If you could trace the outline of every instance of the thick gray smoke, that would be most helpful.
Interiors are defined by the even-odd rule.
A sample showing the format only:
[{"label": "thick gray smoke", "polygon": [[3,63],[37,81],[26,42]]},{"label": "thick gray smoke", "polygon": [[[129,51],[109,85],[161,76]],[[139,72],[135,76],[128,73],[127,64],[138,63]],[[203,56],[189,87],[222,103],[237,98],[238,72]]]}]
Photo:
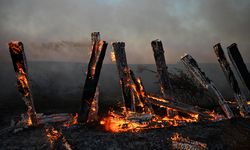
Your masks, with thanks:
[{"label": "thick gray smoke", "polygon": [[[90,38],[90,33],[94,31],[100,31],[103,39],[110,42],[115,41],[125,41],[129,63],[145,63],[149,64],[154,62],[150,44],[151,40],[160,39],[163,41],[166,52],[167,63],[176,63],[185,52],[192,54],[200,62],[215,62],[216,60],[211,47],[218,42],[222,43],[224,48],[234,42],[238,43],[241,52],[245,60],[249,62],[250,55],[248,51],[250,48],[250,16],[250,0],[244,0],[237,1],[233,0],[190,0],[186,1],[182,0],[104,0],[48,0],[1,0],[0,5],[0,15],[1,19],[0,24],[0,59],[5,61],[10,59],[7,48],[7,43],[11,40],[22,40],[27,48],[26,52],[29,60],[62,61],[68,61],[87,62],[86,56],[88,49]],[[54,48],[34,47],[31,45],[40,45],[43,43],[58,43],[58,41],[78,42],[87,43],[81,48],[70,45],[63,48],[55,50]],[[106,63],[111,61],[106,58]]]}]

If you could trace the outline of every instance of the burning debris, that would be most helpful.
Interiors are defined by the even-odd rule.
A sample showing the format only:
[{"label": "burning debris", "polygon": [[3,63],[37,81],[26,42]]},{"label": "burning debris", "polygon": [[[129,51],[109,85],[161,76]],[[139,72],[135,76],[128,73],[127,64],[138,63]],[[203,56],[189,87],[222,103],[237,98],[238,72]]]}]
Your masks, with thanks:
[{"label": "burning debris", "polygon": [[[28,109],[27,113],[23,114],[19,120],[13,122],[11,127],[0,131],[0,134],[12,131],[17,132],[22,130],[31,126],[45,125],[45,132],[51,145],[51,149],[60,149],[60,145],[69,150],[73,149],[64,135],[61,128],[68,129],[75,125],[79,126],[94,122],[98,122],[106,131],[115,133],[120,132],[138,132],[145,129],[163,128],[173,126],[183,126],[191,123],[216,121],[233,118],[237,116],[232,110],[212,81],[200,69],[197,62],[193,59],[191,55],[186,55],[181,58],[182,62],[195,79],[199,81],[202,86],[206,89],[211,89],[216,95],[220,106],[225,115],[221,115],[216,112],[183,103],[179,101],[175,100],[166,62],[164,56],[164,49],[161,41],[157,40],[151,42],[157,69],[159,77],[161,92],[162,95],[157,95],[147,92],[140,77],[136,77],[133,71],[129,67],[127,61],[124,42],[116,42],[112,43],[113,49],[111,56],[112,62],[115,62],[117,67],[123,99],[122,104],[122,113],[111,109],[105,117],[99,118],[98,114],[99,104],[99,94],[100,90],[98,84],[102,66],[108,44],[104,41],[100,40],[100,32],[93,32],[91,36],[92,43],[91,54],[81,100],[81,107],[79,112],[74,114],[63,113],[57,114],[45,115],[41,113],[36,113],[30,88],[28,77],[28,71],[22,42],[13,42],[9,43],[9,48],[17,78],[18,85],[18,89]],[[220,64],[227,78],[235,93],[235,97],[240,110],[241,117],[248,117],[249,113],[249,108],[248,104],[240,90],[237,82],[221,47],[218,43],[214,48]],[[171,138],[173,149],[208,149],[206,144],[183,137],[179,134],[174,134]],[[239,55],[230,51],[235,45],[228,48],[230,57],[234,63],[240,73],[244,72],[238,63],[238,59],[233,55]],[[165,109],[165,115],[158,114],[155,110],[156,107]],[[56,126],[49,126],[49,124],[61,124]],[[242,77],[245,82],[245,77]]]},{"label": "burning debris", "polygon": [[207,144],[200,142],[192,140],[188,139],[190,138],[185,138],[180,135],[179,133],[174,133],[176,134],[173,134],[171,138],[172,144],[172,149],[177,150],[181,150],[179,149],[184,150],[206,150],[208,149]]},{"label": "burning debris", "polygon": [[16,72],[17,82],[17,86],[20,93],[27,107],[27,114],[29,118],[29,122],[28,120],[29,125],[33,125],[36,126],[37,124],[36,112],[34,106],[33,99],[31,93],[30,87],[28,79],[28,71],[25,53],[24,52],[24,48],[22,42],[17,41],[13,41],[9,43],[9,49],[11,56],[15,72]]},{"label": "burning debris", "polygon": [[101,41],[99,32],[95,32],[91,34],[92,44],[92,51],[91,56],[88,67],[87,75],[84,86],[81,104],[81,109],[80,109],[78,121],[82,123],[86,123],[88,121],[89,113],[91,109],[92,104],[95,96],[97,86],[100,74],[103,61],[105,56],[106,50],[108,44],[104,41]]},{"label": "burning debris", "polygon": [[46,127],[45,130],[46,135],[48,138],[49,143],[50,141],[50,145],[51,149],[62,149],[61,145],[62,147],[63,145],[64,149],[68,150],[72,150],[72,147],[66,139],[65,136],[63,136],[62,132],[58,130],[53,127]]},{"label": "burning debris", "polygon": [[157,40],[153,41],[151,43],[152,49],[153,47],[154,56],[157,68],[157,71],[160,77],[160,81],[161,85],[160,84],[162,95],[163,93],[164,98],[168,99],[172,99],[173,98],[173,94],[172,85],[170,83],[169,74],[167,68],[168,70],[168,68],[165,61],[164,52],[163,46],[161,41]]}]

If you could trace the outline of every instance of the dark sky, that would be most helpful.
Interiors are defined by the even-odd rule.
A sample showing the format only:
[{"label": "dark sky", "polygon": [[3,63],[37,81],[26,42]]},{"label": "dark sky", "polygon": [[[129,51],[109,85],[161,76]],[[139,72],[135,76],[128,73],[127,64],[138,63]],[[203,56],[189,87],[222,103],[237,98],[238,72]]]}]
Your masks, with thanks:
[{"label": "dark sky", "polygon": [[[0,5],[0,61],[10,61],[7,44],[11,40],[20,40],[24,42],[27,56],[29,60],[36,61],[65,61],[88,62],[88,50],[90,39],[90,33],[94,31],[101,31],[101,37],[110,43],[114,41],[125,41],[126,45],[127,55],[129,63],[154,63],[153,55],[150,42],[155,39],[159,39],[163,41],[167,63],[176,63],[184,53],[189,53],[200,62],[207,63],[216,62],[216,58],[212,49],[213,45],[219,42],[223,45],[224,49],[235,41],[239,47],[245,61],[250,62],[250,0],[147,0],[1,0]],[[104,62],[109,63],[110,59],[107,57]],[[113,48],[109,47],[108,55]]]}]

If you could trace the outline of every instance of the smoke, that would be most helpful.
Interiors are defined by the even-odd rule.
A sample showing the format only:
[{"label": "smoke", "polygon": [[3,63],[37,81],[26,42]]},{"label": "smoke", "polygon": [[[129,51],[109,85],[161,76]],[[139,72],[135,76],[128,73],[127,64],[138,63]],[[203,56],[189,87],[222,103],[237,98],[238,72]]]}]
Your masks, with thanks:
[{"label": "smoke", "polygon": [[[90,33],[94,31],[101,31],[101,38],[109,42],[118,41],[126,41],[126,50],[129,63],[154,63],[153,54],[150,43],[152,40],[159,39],[163,41],[167,63],[176,63],[185,52],[189,53],[200,62],[216,62],[216,58],[212,50],[212,46],[220,41],[225,48],[234,42],[238,43],[241,52],[245,61],[249,63],[250,54],[247,52],[250,47],[249,38],[250,40],[250,20],[249,16],[250,12],[250,1],[246,0],[237,1],[233,0],[191,0],[187,1],[175,0],[139,0],[135,1],[131,0],[61,0],[1,0],[0,5],[0,15],[1,19],[0,24],[0,60],[10,61],[7,47],[7,43],[11,40],[22,40],[26,48],[28,59],[33,61],[37,60],[42,61],[66,61],[87,62],[88,58],[87,54],[90,41]],[[61,41],[66,41],[74,43],[82,43],[82,45],[63,44],[58,48],[45,46],[52,44],[57,45]],[[106,57],[105,62],[109,63],[110,59]],[[109,53],[112,48],[108,47]]]}]

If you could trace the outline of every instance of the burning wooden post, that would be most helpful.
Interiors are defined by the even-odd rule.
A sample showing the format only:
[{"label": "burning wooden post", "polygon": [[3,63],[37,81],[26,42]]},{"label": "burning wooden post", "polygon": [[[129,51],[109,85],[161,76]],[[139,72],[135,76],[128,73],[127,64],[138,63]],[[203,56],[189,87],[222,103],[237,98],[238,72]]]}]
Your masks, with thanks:
[{"label": "burning wooden post", "polygon": [[131,81],[130,70],[128,67],[125,50],[125,43],[123,42],[116,42],[112,43],[112,44],[115,56],[116,62],[117,67],[120,79],[120,82],[123,95],[123,100],[125,103],[125,107],[128,109],[132,110],[134,109],[133,100],[133,95],[130,86],[131,85],[130,83]]},{"label": "burning wooden post", "polygon": [[151,42],[151,45],[153,49],[154,55],[155,60],[157,68],[157,71],[160,77],[161,91],[164,97],[168,99],[172,99],[173,97],[172,87],[170,83],[169,74],[167,68],[168,70],[168,68],[165,61],[164,52],[163,46],[161,41],[157,40],[155,40]]},{"label": "burning wooden post", "polygon": [[140,78],[136,78],[132,70],[130,70],[130,74],[135,86],[136,92],[136,94],[139,100],[142,104],[144,106],[141,106],[141,109],[145,111],[143,112],[147,112],[153,114],[154,112],[151,104],[147,102],[147,95],[145,91],[144,87]]},{"label": "burning wooden post", "polygon": [[240,111],[240,113],[242,117],[246,117],[249,116],[250,110],[249,106],[248,106],[245,98],[242,94],[241,92],[237,81],[232,70],[231,69],[229,64],[226,58],[222,48],[220,44],[220,42],[213,47],[216,55],[217,55],[218,59],[218,60],[223,71],[226,77],[226,78],[234,92],[234,96],[238,104]]},{"label": "burning wooden post", "polygon": [[37,122],[36,113],[30,88],[28,76],[28,70],[25,53],[24,50],[23,43],[18,41],[13,41],[9,43],[9,49],[13,64],[17,79],[17,86],[20,93],[27,107],[27,114],[29,118],[29,124],[31,124],[35,126],[37,125]]},{"label": "burning wooden post", "polygon": [[88,66],[87,76],[85,81],[82,98],[80,111],[78,121],[82,123],[86,123],[88,119],[89,114],[94,97],[95,97],[96,89],[98,82],[101,70],[107,47],[107,42],[103,41],[100,40],[100,34],[98,33],[93,33],[91,34],[92,44],[92,52],[90,60]]},{"label": "burning wooden post", "polygon": [[230,118],[234,117],[234,115],[230,108],[226,102],[224,98],[217,88],[215,86],[213,82],[206,76],[204,72],[202,72],[198,65],[198,64],[195,59],[193,59],[191,55],[186,54],[186,55],[181,58],[181,60],[190,73],[197,79],[204,88],[208,89],[210,88],[216,95],[218,99],[218,102],[224,112],[226,116],[226,117],[230,119]]},{"label": "burning wooden post", "polygon": [[91,107],[88,118],[87,122],[92,122],[96,121],[98,116],[99,102],[99,94],[100,92],[99,87],[97,87],[93,101],[91,105]]},{"label": "burning wooden post", "polygon": [[234,43],[230,45],[227,49],[228,54],[230,59],[238,74],[243,84],[243,86],[244,84],[250,93],[250,74],[245,63],[244,62],[244,61],[239,51],[236,43]]}]

